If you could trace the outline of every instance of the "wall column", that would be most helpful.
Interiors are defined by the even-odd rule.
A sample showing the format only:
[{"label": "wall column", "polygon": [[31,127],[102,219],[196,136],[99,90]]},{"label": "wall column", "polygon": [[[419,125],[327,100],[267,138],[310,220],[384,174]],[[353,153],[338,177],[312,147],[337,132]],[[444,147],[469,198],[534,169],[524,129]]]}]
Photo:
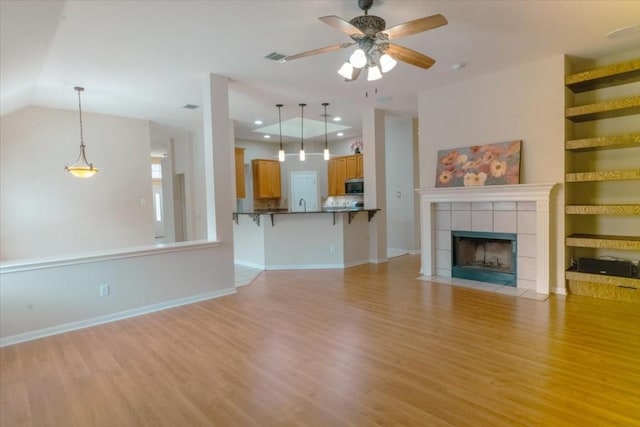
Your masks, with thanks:
[{"label": "wall column", "polygon": [[233,187],[228,184],[234,182],[233,170],[234,160],[232,122],[229,118],[228,78],[210,73],[205,79],[203,87],[203,127],[205,183],[207,222],[207,239],[233,244],[232,214],[234,207]]},{"label": "wall column", "polygon": [[373,108],[368,108],[363,111],[362,123],[364,148],[363,147],[365,191],[364,202],[366,209],[377,208],[381,209],[370,222],[369,229],[369,249],[370,262],[378,263],[387,261],[386,192],[385,147],[385,134],[384,111]]}]

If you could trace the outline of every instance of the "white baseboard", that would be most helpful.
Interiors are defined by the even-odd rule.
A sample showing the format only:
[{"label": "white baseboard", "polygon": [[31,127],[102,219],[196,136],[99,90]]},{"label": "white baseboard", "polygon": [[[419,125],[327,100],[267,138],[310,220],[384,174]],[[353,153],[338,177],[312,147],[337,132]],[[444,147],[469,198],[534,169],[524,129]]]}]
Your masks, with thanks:
[{"label": "white baseboard", "polygon": [[265,270],[265,265],[262,265],[245,261],[234,259],[234,264],[250,268],[262,270]]},{"label": "white baseboard", "polygon": [[413,250],[409,251],[409,254],[412,255],[419,255],[421,254],[421,250],[419,249],[415,250]]},{"label": "white baseboard", "polygon": [[562,295],[567,295],[567,289],[564,287],[554,287],[556,288],[551,288],[550,291],[552,293]]},{"label": "white baseboard", "polygon": [[0,339],[0,347],[3,347],[67,332],[99,325],[154,312],[193,303],[216,298],[236,293],[235,287],[223,290],[211,292],[173,300],[129,310],[127,310],[80,321],[68,323],[15,335],[5,337]]},{"label": "white baseboard", "polygon": [[310,264],[308,265],[270,265],[266,266],[266,270],[304,270],[325,269],[344,269],[346,265],[342,264]]},{"label": "white baseboard", "polygon": [[374,264],[379,264],[383,263],[388,262],[388,259],[386,258],[382,258],[378,259],[369,259],[369,261],[367,262]]}]

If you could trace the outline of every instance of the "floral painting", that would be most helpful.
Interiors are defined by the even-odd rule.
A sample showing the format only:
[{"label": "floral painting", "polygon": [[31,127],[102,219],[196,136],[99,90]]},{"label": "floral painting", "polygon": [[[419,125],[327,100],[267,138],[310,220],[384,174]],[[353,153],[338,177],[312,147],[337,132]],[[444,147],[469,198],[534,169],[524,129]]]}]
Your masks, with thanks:
[{"label": "floral painting", "polygon": [[438,151],[438,157],[436,187],[448,187],[498,185],[511,184],[519,184],[521,140],[493,144],[481,145],[455,149],[443,150]]}]

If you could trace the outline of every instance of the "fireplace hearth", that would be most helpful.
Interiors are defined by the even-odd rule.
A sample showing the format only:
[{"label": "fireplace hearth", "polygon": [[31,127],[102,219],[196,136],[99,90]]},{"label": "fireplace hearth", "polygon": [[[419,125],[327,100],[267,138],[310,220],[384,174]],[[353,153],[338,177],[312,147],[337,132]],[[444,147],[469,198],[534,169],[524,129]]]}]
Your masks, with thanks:
[{"label": "fireplace hearth", "polygon": [[516,262],[517,258],[516,247],[516,234],[508,233],[482,232],[458,231],[451,231],[452,243],[452,277],[474,280],[516,287]]}]

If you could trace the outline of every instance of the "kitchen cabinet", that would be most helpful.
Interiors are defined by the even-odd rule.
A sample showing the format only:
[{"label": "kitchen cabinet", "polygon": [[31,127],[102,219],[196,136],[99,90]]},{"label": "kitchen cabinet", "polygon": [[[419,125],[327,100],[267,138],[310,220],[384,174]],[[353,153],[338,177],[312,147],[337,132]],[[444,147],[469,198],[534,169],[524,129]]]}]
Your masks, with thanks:
[{"label": "kitchen cabinet", "polygon": [[346,179],[352,179],[357,177],[357,158],[354,156],[349,156],[347,157],[346,158]]},{"label": "kitchen cabinet", "polygon": [[235,171],[236,193],[236,198],[245,198],[246,196],[245,186],[244,167],[244,148],[235,147]]},{"label": "kitchen cabinet", "polygon": [[276,160],[258,159],[253,159],[252,163],[253,181],[254,199],[266,199],[281,198],[281,179],[280,162]]},{"label": "kitchen cabinet", "polygon": [[[565,114],[567,128],[565,146],[565,164],[568,165],[565,176],[566,200],[565,210],[567,235],[565,239],[566,251],[573,264],[581,257],[621,260],[635,260],[640,256],[640,200],[637,192],[640,175],[637,159],[640,159],[640,133],[636,132],[640,111],[640,96],[627,96],[635,92],[631,85],[640,81],[640,59],[624,62],[567,75],[565,79],[567,108]],[[640,279],[581,272],[572,264],[566,272],[567,285],[570,293],[596,297],[629,301],[640,301]]]},{"label": "kitchen cabinet", "polygon": [[344,156],[331,158],[328,163],[328,195],[330,196],[345,195],[345,188],[344,184],[346,179],[363,178],[363,154],[357,154],[355,155]]}]

